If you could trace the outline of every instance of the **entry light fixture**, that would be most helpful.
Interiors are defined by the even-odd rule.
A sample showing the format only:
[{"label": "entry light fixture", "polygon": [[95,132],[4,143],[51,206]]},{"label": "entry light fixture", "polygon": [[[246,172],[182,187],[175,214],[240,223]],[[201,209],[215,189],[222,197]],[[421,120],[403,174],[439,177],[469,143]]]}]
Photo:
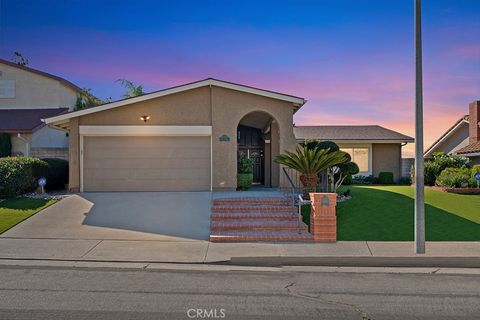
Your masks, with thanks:
[{"label": "entry light fixture", "polygon": [[148,115],[144,115],[140,117],[140,121],[141,120],[146,123],[149,119],[150,121],[150,116]]}]

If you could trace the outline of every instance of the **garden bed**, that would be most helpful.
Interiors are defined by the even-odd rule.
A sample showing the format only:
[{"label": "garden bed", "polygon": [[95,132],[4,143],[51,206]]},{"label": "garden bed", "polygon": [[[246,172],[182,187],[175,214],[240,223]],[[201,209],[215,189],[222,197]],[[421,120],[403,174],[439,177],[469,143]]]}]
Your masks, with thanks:
[{"label": "garden bed", "polygon": [[480,194],[480,188],[452,188],[435,186],[431,186],[427,188],[429,188],[439,191],[451,193],[462,194]]}]

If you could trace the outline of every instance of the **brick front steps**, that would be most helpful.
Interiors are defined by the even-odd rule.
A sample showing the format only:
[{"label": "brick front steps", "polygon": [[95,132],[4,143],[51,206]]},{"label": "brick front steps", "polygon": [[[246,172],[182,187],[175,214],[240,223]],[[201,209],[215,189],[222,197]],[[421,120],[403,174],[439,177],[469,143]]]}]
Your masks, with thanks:
[{"label": "brick front steps", "polygon": [[280,241],[312,241],[313,237],[308,231],[308,226],[299,220],[298,213],[286,198],[280,197],[252,197],[250,198],[226,198],[214,200],[212,208],[210,241],[215,242],[250,242],[265,241],[269,242]]}]

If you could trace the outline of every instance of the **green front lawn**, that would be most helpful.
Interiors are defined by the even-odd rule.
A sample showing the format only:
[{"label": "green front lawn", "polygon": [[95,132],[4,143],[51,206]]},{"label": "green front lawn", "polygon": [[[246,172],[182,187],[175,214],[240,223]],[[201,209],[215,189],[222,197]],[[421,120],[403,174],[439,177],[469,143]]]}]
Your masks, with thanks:
[{"label": "green front lawn", "polygon": [[24,197],[18,197],[20,198],[11,199],[0,202],[0,233],[2,233],[24,220],[45,208],[56,202],[55,200],[49,200],[35,199]]},{"label": "green front lawn", "polygon": [[[351,189],[352,199],[338,204],[337,209],[337,233],[338,240],[351,241],[367,240],[372,241],[412,241],[414,237],[414,214],[413,187],[407,186],[350,186],[343,189]],[[425,189],[426,203],[425,207],[426,231],[426,241],[480,241],[480,195],[465,195],[446,193],[429,189]],[[306,207],[303,211],[309,211]]]}]

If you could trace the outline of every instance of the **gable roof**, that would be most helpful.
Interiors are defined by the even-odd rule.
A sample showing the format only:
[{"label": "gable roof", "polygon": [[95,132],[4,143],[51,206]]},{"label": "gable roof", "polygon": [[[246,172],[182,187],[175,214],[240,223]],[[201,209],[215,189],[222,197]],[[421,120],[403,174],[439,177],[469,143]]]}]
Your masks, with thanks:
[{"label": "gable roof", "polygon": [[72,118],[89,114],[115,108],[168,95],[181,92],[206,86],[215,86],[234,90],[253,94],[271,98],[290,102],[299,108],[307,102],[304,98],[272,91],[220,80],[211,78],[206,79],[157,91],[139,96],[120,100],[98,106],[85,109],[50,118],[44,120],[47,124],[51,124]]},{"label": "gable roof", "polygon": [[58,81],[67,87],[77,92],[81,92],[82,91],[79,87],[67,80],[58,76],[50,74],[49,73],[38,70],[25,66],[19,65],[17,64],[0,58],[0,64],[3,64],[29,72],[42,76]]},{"label": "gable roof", "polygon": [[434,152],[436,147],[443,141],[456,132],[462,125],[463,124],[468,124],[469,122],[469,115],[464,115],[459,119],[443,134],[424,152],[424,157],[430,157],[433,153]]},{"label": "gable roof", "polygon": [[66,112],[69,108],[52,108],[50,109],[0,109],[0,132],[14,133],[18,133],[33,132],[39,129],[45,125],[41,119],[47,117],[58,115]]},{"label": "gable roof", "polygon": [[373,141],[384,142],[414,142],[413,138],[392,130],[376,125],[321,125],[319,126],[298,126],[294,127],[295,136],[297,140],[304,140],[313,139],[317,140],[348,141],[362,141],[369,142]]}]

